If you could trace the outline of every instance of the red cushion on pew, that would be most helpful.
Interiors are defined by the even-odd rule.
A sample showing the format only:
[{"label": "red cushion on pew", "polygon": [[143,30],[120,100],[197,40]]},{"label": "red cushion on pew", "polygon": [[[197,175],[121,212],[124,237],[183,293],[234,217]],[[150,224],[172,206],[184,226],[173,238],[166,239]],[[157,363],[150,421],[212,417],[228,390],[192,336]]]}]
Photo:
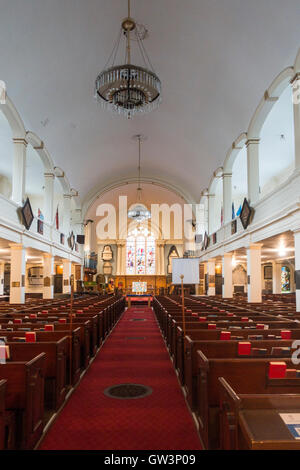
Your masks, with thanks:
[{"label": "red cushion on pew", "polygon": [[230,340],[231,336],[231,332],[229,331],[221,331],[220,336],[220,340]]},{"label": "red cushion on pew", "polygon": [[210,323],[212,324],[208,324],[208,329],[216,329],[216,324]]},{"label": "red cushion on pew", "polygon": [[31,343],[36,342],[36,333],[34,332],[25,332],[25,339],[27,343]]},{"label": "red cushion on pew", "polygon": [[13,323],[16,324],[21,324],[22,323],[22,319],[16,318],[14,320],[13,318]]},{"label": "red cushion on pew", "polygon": [[284,378],[286,374],[286,363],[284,362],[270,362],[269,365],[269,378]]},{"label": "red cushion on pew", "polygon": [[238,355],[250,355],[251,353],[251,343],[249,342],[239,342],[238,345]]},{"label": "red cushion on pew", "polygon": [[284,339],[291,339],[291,331],[289,330],[281,330],[281,338]]},{"label": "red cushion on pew", "polygon": [[264,324],[256,324],[256,329],[264,329]]},{"label": "red cushion on pew", "polygon": [[199,317],[199,321],[204,322],[208,319],[205,317]]},{"label": "red cushion on pew", "polygon": [[54,326],[53,324],[52,324],[45,325],[45,331],[54,331]]},{"label": "red cushion on pew", "polygon": [[32,318],[37,318],[37,314],[30,314],[29,317]]},{"label": "red cushion on pew", "polygon": [[249,318],[247,317],[242,317],[241,320],[243,322],[248,322],[249,320]]},{"label": "red cushion on pew", "polygon": [[66,318],[60,318],[59,321],[59,323],[66,323],[67,322]]}]

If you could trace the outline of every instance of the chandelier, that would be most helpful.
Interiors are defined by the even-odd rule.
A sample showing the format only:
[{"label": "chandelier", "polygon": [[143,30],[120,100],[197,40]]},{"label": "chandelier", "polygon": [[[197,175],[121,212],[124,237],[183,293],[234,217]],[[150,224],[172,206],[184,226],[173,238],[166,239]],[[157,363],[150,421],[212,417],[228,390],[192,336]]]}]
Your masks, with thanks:
[{"label": "chandelier", "polygon": [[[130,0],[128,0],[128,17],[123,20],[117,41],[115,45],[104,69],[98,76],[95,83],[95,96],[100,103],[106,108],[117,113],[125,115],[129,119],[137,113],[146,113],[156,108],[160,104],[161,98],[161,84],[160,80],[154,71],[144,46],[141,33],[136,23],[130,16]],[[139,48],[145,67],[143,67],[131,64],[131,33],[133,34]],[[126,39],[126,44],[125,65],[114,65],[117,55],[119,49],[122,32]]]},{"label": "chandelier", "polygon": [[133,137],[134,139],[138,141],[138,176],[137,199],[137,203],[133,207],[128,210],[128,218],[129,218],[135,221],[140,222],[147,220],[151,218],[151,212],[147,208],[141,201],[141,194],[142,190],[141,183],[141,141],[146,139],[143,135],[138,135]]}]

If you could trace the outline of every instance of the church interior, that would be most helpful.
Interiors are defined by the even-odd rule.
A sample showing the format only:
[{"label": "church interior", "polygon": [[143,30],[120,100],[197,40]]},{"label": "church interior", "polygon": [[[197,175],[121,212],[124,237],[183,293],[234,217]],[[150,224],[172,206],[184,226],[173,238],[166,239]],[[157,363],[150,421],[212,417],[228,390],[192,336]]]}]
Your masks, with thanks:
[{"label": "church interior", "polygon": [[298,0],[186,0],[86,0],[82,2],[70,0],[12,0],[0,2],[0,315],[0,457],[7,451],[114,451],[175,452],[194,464],[204,450],[300,450],[300,41],[299,32],[300,6]]}]

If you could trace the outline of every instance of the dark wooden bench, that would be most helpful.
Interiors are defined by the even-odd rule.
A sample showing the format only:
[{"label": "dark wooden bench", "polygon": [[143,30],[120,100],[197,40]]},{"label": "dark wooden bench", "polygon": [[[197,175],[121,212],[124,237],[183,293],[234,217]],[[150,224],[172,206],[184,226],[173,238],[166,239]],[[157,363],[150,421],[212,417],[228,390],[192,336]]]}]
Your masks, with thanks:
[{"label": "dark wooden bench", "polygon": [[43,353],[29,361],[15,362],[8,362],[5,364],[0,364],[0,379],[7,380],[5,403],[5,407],[6,411],[13,411],[16,416],[16,446],[20,449],[32,449],[38,441],[41,436],[43,429],[44,403],[44,379],[46,355]]}]

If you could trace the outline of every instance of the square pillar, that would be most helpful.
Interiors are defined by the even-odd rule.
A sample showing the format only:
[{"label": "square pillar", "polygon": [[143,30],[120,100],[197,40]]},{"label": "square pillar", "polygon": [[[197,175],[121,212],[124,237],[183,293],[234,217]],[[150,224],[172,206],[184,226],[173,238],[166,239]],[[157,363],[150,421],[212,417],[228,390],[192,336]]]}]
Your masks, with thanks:
[{"label": "square pillar", "polygon": [[294,128],[295,150],[295,168],[300,170],[300,73],[296,74],[291,83],[292,84],[293,100],[294,122]]},{"label": "square pillar", "polygon": [[71,292],[71,285],[70,280],[72,272],[71,271],[71,261],[64,259],[63,262],[63,294],[70,294]]},{"label": "square pillar", "polygon": [[223,173],[223,200],[224,220],[224,224],[225,224],[229,223],[232,219],[232,173]]},{"label": "square pillar", "polygon": [[248,191],[248,198],[251,205],[255,204],[259,199],[259,139],[250,139],[246,142],[247,152],[247,169]]},{"label": "square pillar", "polygon": [[26,250],[22,244],[10,244],[11,254],[11,265],[10,288],[10,303],[17,304],[21,304],[25,303],[25,283],[26,261]]},{"label": "square pillar", "polygon": [[222,288],[222,294],[223,298],[232,298],[233,296],[232,274],[232,254],[230,253],[225,253],[222,260],[222,279],[223,283]]},{"label": "square pillar", "polygon": [[12,200],[18,204],[18,205],[22,205],[23,203],[25,192],[25,185],[26,163],[26,153],[27,143],[25,139],[20,139],[17,138],[13,139],[14,149],[13,162],[12,185]]},{"label": "square pillar", "polygon": [[3,295],[4,293],[4,268],[5,264],[4,262],[0,262],[0,295]]},{"label": "square pillar", "polygon": [[206,197],[208,197],[208,233],[211,234],[214,232],[214,222],[215,224],[214,215],[215,200],[215,196],[214,194],[210,194]]},{"label": "square pillar", "polygon": [[262,302],[262,286],[261,263],[261,244],[254,244],[249,246],[247,250],[247,263],[248,285],[248,302],[255,303]]},{"label": "square pillar", "polygon": [[54,174],[50,173],[45,173],[44,176],[44,184],[45,188],[44,199],[44,212],[45,222],[49,223],[51,225],[53,224],[54,216],[53,210],[54,190],[54,178],[55,178]]},{"label": "square pillar", "polygon": [[273,275],[272,286],[273,294],[281,294],[281,264],[274,262],[272,262],[273,271]]},{"label": "square pillar", "polygon": [[215,260],[213,259],[211,260],[209,260],[207,264],[208,283],[208,291],[207,295],[210,296],[214,296],[215,294]]},{"label": "square pillar", "polygon": [[52,255],[47,253],[46,252],[43,256],[44,260],[43,269],[43,285],[44,283],[43,290],[43,299],[53,299],[54,295],[54,287],[53,283],[54,269],[54,259]]}]

